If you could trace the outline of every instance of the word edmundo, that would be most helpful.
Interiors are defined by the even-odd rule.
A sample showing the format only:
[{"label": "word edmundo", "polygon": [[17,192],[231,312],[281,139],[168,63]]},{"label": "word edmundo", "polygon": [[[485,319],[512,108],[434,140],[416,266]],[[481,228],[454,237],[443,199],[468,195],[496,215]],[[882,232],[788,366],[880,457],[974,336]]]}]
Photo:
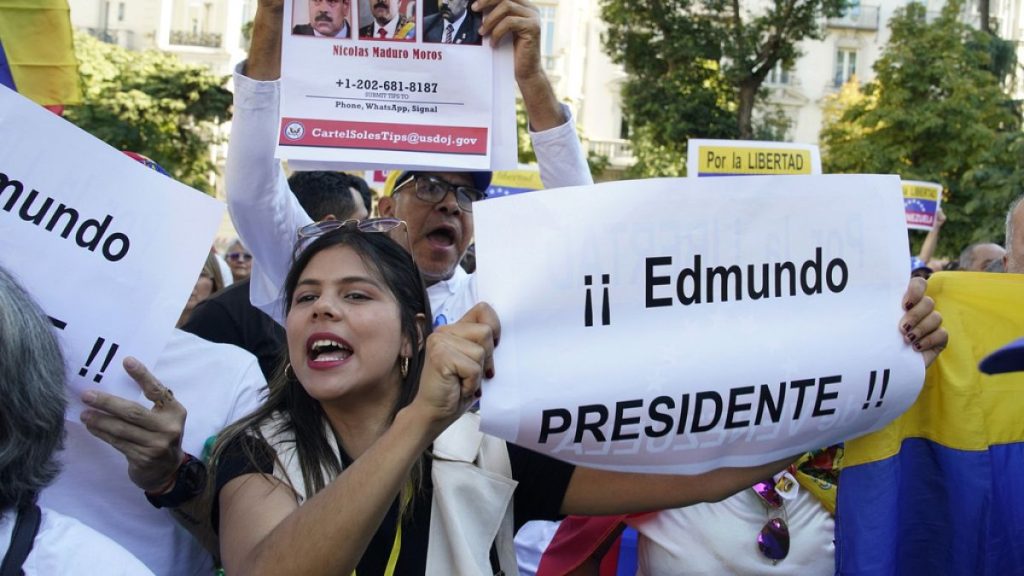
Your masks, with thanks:
[{"label": "word edmundo", "polygon": [[0,204],[0,208],[9,213],[14,213],[15,208],[20,219],[43,228],[48,232],[54,232],[64,239],[73,240],[80,247],[95,253],[98,247],[103,257],[110,262],[117,262],[126,256],[130,248],[130,241],[127,235],[119,232],[107,233],[108,229],[113,222],[113,216],[108,213],[102,221],[90,218],[80,221],[79,211],[61,202],[49,213],[55,202],[53,198],[45,197],[39,206],[35,205],[40,193],[33,188],[22,198],[25,187],[20,181],[10,178],[5,172],[0,172],[0,203],[5,192],[10,192],[5,202]]},{"label": "word edmundo", "polygon": [[646,308],[652,308],[672,306],[673,298],[668,291],[656,287],[674,285],[675,297],[683,306],[715,301],[717,279],[719,302],[744,300],[744,293],[749,300],[775,297],[796,296],[798,284],[801,292],[807,296],[822,294],[824,288],[833,293],[842,292],[847,285],[849,278],[848,266],[842,258],[833,258],[827,264],[823,262],[822,247],[816,247],[814,258],[807,260],[801,264],[790,261],[756,264],[749,264],[744,268],[738,265],[702,267],[702,255],[694,254],[692,266],[684,267],[676,275],[666,274],[661,270],[674,264],[671,256],[650,257],[646,259],[645,285],[646,289]]}]

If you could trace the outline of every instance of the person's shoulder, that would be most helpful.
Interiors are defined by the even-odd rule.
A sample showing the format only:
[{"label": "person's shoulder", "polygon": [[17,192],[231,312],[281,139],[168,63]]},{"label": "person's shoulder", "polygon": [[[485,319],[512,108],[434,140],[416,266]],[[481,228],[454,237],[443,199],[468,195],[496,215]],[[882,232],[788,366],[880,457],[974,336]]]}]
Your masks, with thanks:
[{"label": "person's shoulder", "polygon": [[298,35],[302,35],[313,36],[314,32],[312,26],[308,24],[302,24],[293,26],[292,33]]},{"label": "person's shoulder", "polygon": [[224,380],[233,375],[242,379],[252,368],[259,372],[259,367],[256,357],[249,352],[235,345],[211,342],[193,334],[176,328],[158,358],[154,372],[159,378],[161,374],[172,373],[180,374],[186,379],[192,379],[198,373],[216,375]]},{"label": "person's shoulder", "polygon": [[423,17],[423,28],[427,29],[435,25],[441,18],[440,13],[432,13],[434,14],[427,15]]},{"label": "person's shoulder", "polygon": [[107,574],[140,576],[153,574],[150,570],[133,555],[108,537],[71,517],[60,514],[47,508],[43,508],[40,528],[32,555],[29,560],[35,564],[36,574],[50,574],[73,573],[85,566],[104,566]]},{"label": "person's shoulder", "polygon": [[360,37],[369,37],[373,36],[373,31],[374,27],[372,22],[365,26],[360,27],[358,32]]}]

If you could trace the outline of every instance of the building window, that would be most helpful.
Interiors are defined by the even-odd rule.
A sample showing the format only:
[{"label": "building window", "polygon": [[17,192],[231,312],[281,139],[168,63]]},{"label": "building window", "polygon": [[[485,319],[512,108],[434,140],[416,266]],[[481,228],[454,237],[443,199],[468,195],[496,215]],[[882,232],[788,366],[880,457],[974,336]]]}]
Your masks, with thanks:
[{"label": "building window", "polygon": [[770,85],[788,85],[790,82],[790,71],[785,67],[781,61],[780,61],[775,64],[766,79],[766,83]]},{"label": "building window", "polygon": [[118,6],[118,21],[123,23],[125,16],[125,12],[126,6],[125,2],[120,2]]},{"label": "building window", "polygon": [[857,72],[857,54],[856,50],[843,48],[839,48],[836,52],[835,68],[833,86],[837,88],[849,81],[851,77],[855,76]]},{"label": "building window", "polygon": [[555,66],[554,43],[555,28],[556,6],[552,5],[542,5],[537,8],[539,8],[541,23],[541,50],[545,68],[548,70],[553,70]]}]

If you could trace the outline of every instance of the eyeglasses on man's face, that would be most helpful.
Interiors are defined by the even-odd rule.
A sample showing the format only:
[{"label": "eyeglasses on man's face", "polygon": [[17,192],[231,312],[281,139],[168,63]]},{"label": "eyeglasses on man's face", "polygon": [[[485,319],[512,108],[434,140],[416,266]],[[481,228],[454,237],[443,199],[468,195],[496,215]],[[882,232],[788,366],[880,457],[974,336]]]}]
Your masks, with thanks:
[{"label": "eyeglasses on man's face", "polygon": [[439,203],[451,192],[455,193],[457,204],[461,210],[472,213],[472,203],[484,199],[484,192],[471,186],[455,185],[435,176],[424,174],[412,174],[404,181],[397,184],[393,193],[396,194],[412,185],[417,198],[432,205]]}]

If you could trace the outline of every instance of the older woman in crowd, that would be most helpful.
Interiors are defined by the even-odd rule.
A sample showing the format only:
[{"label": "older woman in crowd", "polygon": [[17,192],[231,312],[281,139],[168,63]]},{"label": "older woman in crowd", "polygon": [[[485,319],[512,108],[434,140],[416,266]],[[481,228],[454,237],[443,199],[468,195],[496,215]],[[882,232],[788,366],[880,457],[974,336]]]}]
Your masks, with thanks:
[{"label": "older woman in crowd", "polygon": [[5,550],[0,574],[50,575],[92,573],[135,575],[152,574],[147,568],[117,544],[75,520],[36,506],[36,495],[55,479],[59,470],[55,456],[63,444],[65,400],[65,363],[48,318],[7,271],[0,267],[0,550]]}]

